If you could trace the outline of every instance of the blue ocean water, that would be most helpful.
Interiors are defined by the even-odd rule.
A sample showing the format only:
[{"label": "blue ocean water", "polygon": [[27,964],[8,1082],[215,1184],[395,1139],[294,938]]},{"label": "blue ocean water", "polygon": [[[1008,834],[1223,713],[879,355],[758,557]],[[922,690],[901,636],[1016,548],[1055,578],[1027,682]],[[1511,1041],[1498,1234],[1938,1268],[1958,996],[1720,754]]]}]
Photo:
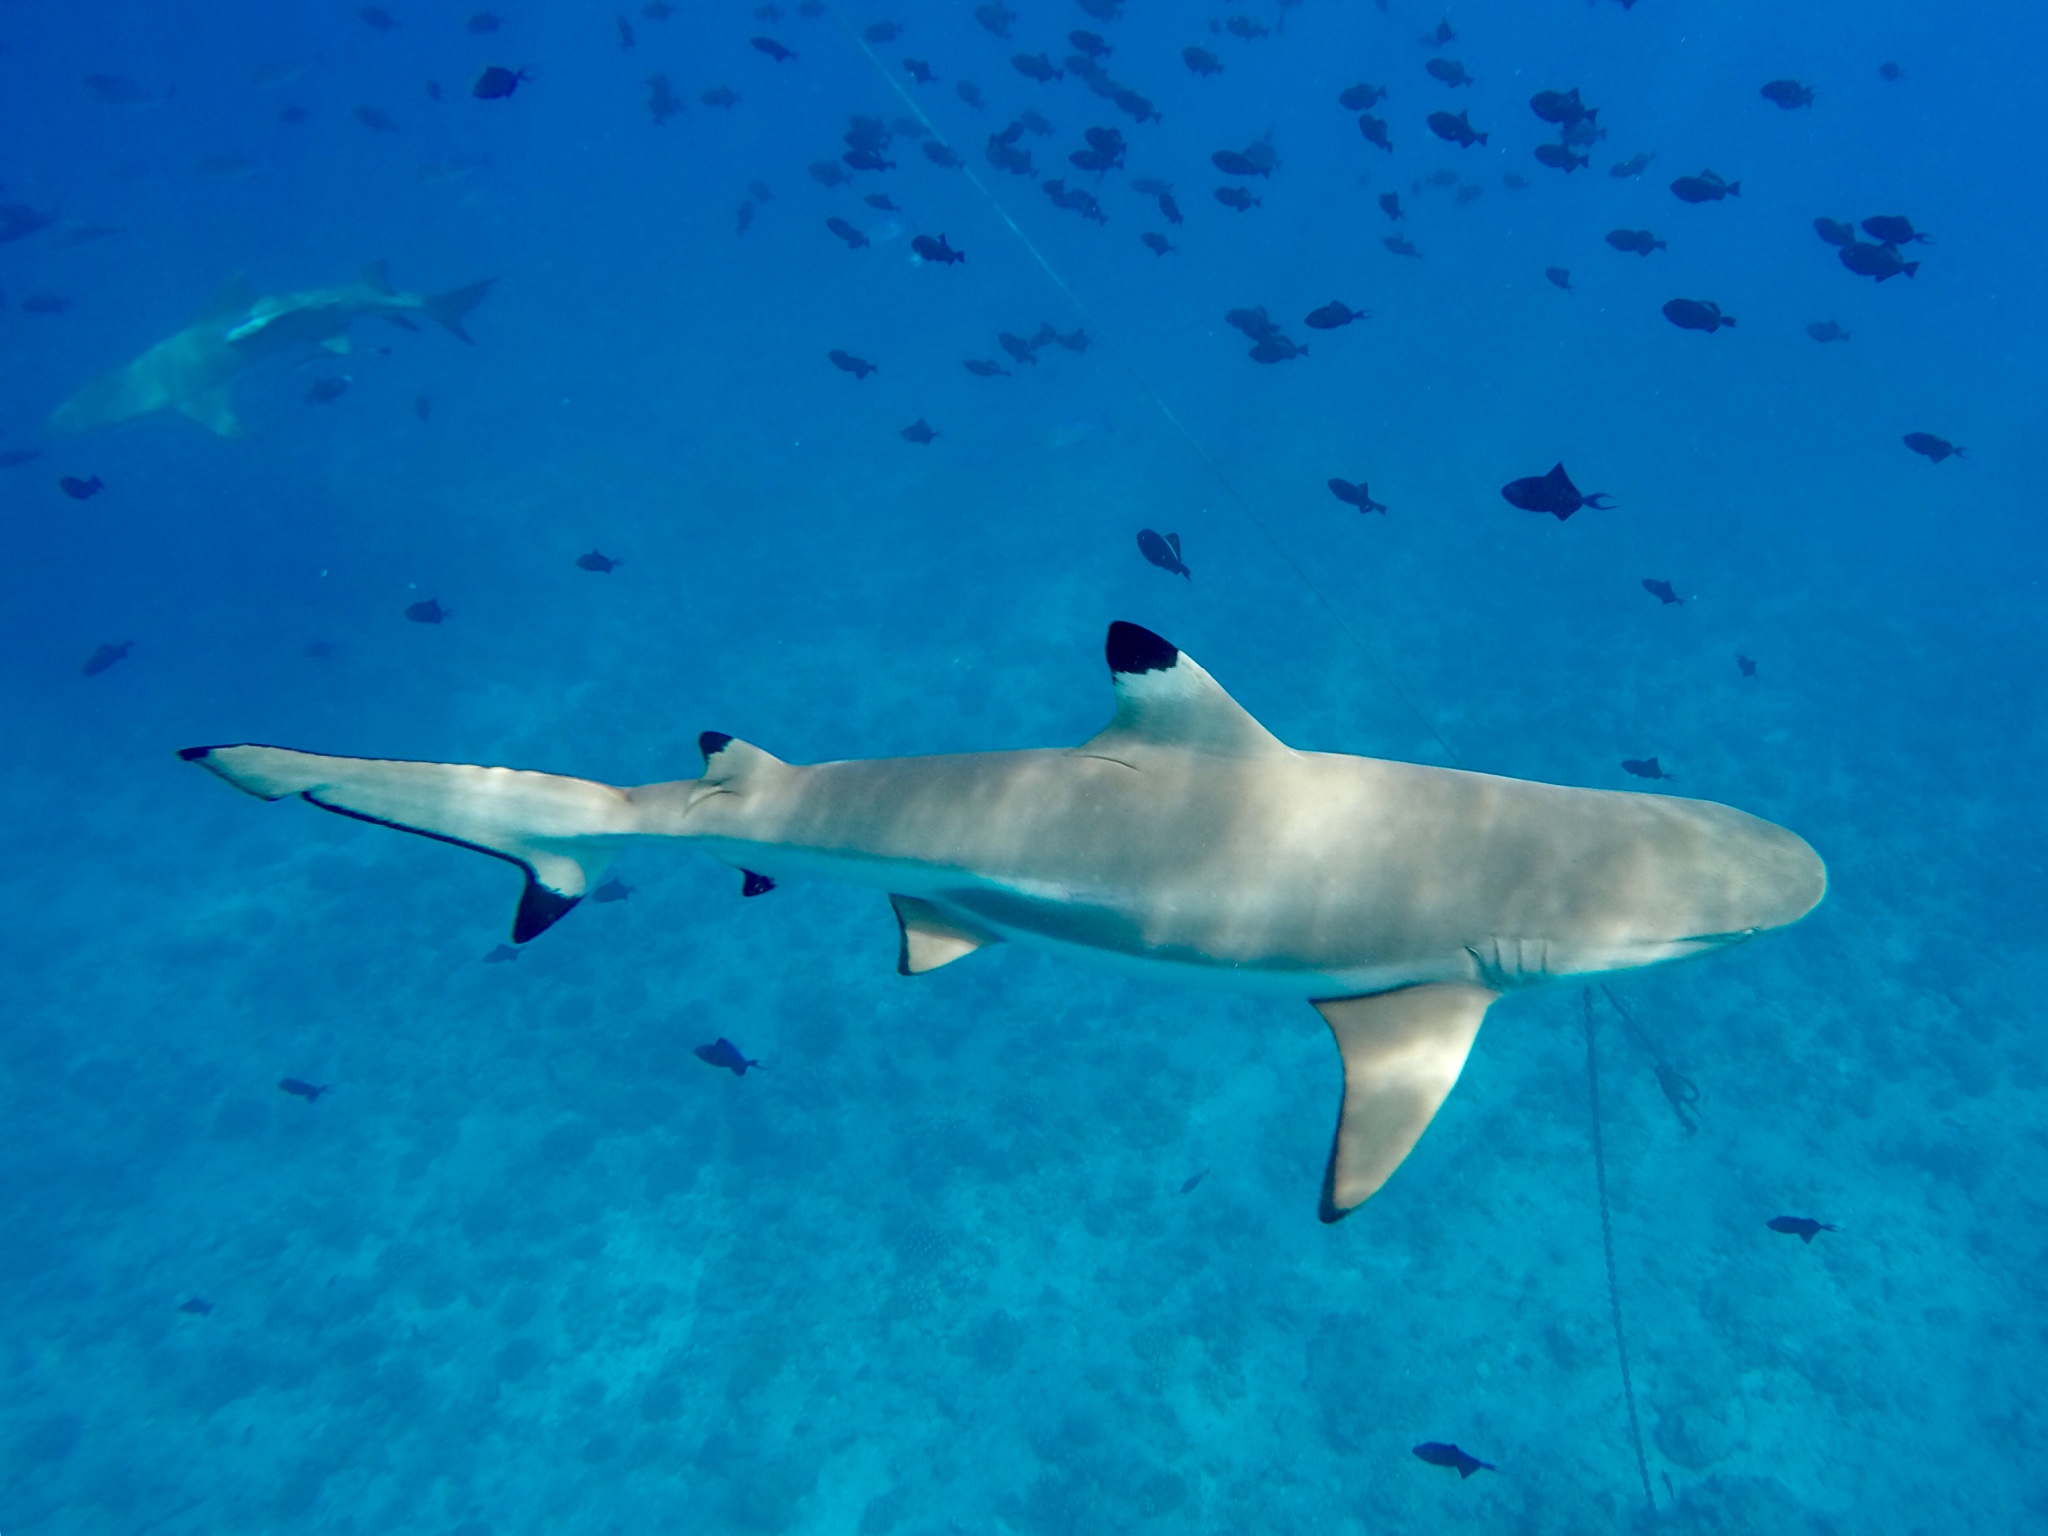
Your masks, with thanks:
[{"label": "blue ocean water", "polygon": [[[848,1532],[2031,1531],[2044,1525],[2043,866],[2040,471],[2042,19],[2023,7],[1581,5],[1017,0],[1005,39],[969,5],[576,7],[424,0],[278,5],[14,7],[0,23],[12,132],[0,172],[0,432],[7,514],[0,1188],[0,1531]],[[1611,1288],[1578,987],[1500,1003],[1437,1122],[1383,1192],[1340,1226],[1315,1220],[1340,1064],[1309,1009],[1096,974],[1013,945],[905,980],[887,905],[865,891],[794,881],[761,901],[688,851],[632,850],[625,886],[498,964],[518,881],[502,862],[234,793],[173,754],[206,741],[533,767],[625,784],[696,775],[698,731],[727,730],[795,761],[1076,743],[1108,716],[1102,631],[1120,617],[1170,636],[1288,743],[1619,789],[1625,757],[1802,833],[1830,863],[1828,901],[1800,925],[1701,962],[1617,977],[1595,1007]],[[168,411],[70,436],[46,421],[79,388],[193,322],[233,274],[271,296],[348,283],[378,259],[407,295],[498,279],[459,339],[364,319],[348,352],[294,346],[231,384],[239,437]],[[1896,212],[1933,234],[1910,278],[1856,277],[1812,225]],[[1584,170],[1540,165],[1533,92],[1574,87],[1600,112]],[[1034,83],[1011,56],[1071,54],[1074,28],[1111,45],[1101,67],[1157,109],[1143,120],[1075,75]],[[1508,506],[1499,487],[1557,463],[1618,503],[1561,521]],[[856,113],[894,123],[882,170],[821,184]],[[1263,305],[1309,355],[1263,366],[1224,314]],[[1028,108],[1033,178],[992,166],[984,144]],[[1339,92],[1383,84],[1391,152],[1367,142]],[[1659,314],[1674,296],[1714,301],[1737,325],[1704,335]],[[1094,126],[1129,145],[1101,180],[1066,163]],[[1179,534],[1191,581],[1139,558],[1140,527]],[[723,1035],[768,1065],[736,1079],[691,1054]],[[1056,175],[1098,197],[1106,223],[1057,207],[1035,183]],[[1266,139],[1271,175],[1226,178],[1209,157]],[[1690,205],[1668,183],[1711,166],[1741,193]],[[1435,1440],[1493,1464],[1468,1480],[1411,1454]],[[1335,297],[1371,317],[1325,333],[1298,318]],[[1459,109],[1488,140],[1461,150],[1425,126]],[[1839,1226],[1808,1244],[1763,1225],[1788,1212]],[[963,264],[914,262],[911,237],[945,232]],[[1330,477],[1367,481],[1384,517],[1335,501]],[[488,65],[528,72],[505,99],[472,96]],[[1900,441],[1924,430],[1968,450],[1935,464]],[[1186,222],[1170,225],[1135,177],[1170,182]],[[1609,248],[1614,227],[1667,241],[1646,258]],[[1089,344],[1003,352],[1044,325]],[[1779,77],[1813,87],[1810,107],[1760,96]]]}]

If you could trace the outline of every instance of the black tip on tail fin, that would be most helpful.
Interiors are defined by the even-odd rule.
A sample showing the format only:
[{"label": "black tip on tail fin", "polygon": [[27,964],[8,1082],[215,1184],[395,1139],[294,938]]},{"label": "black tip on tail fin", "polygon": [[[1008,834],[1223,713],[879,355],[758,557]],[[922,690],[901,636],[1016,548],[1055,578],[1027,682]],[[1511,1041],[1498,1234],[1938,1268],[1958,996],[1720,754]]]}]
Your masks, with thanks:
[{"label": "black tip on tail fin", "polygon": [[497,278],[491,278],[440,294],[426,296],[423,302],[426,313],[457,338],[473,345],[473,339],[463,326],[463,318],[484,299],[495,285]]},{"label": "black tip on tail fin", "polygon": [[1115,621],[1109,627],[1105,647],[1106,660],[1113,674],[1141,673],[1171,668],[1177,663],[1180,654],[1177,647],[1151,631],[1124,621]]},{"label": "black tip on tail fin", "polygon": [[543,933],[579,904],[581,897],[566,896],[541,884],[529,870],[526,884],[516,912],[512,935],[514,944],[523,944]]}]

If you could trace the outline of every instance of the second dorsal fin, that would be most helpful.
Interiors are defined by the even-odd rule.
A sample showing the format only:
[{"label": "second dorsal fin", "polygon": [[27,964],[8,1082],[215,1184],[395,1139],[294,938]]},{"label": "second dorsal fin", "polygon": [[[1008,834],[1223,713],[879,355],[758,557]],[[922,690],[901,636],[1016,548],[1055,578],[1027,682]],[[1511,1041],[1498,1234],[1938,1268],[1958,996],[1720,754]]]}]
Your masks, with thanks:
[{"label": "second dorsal fin", "polygon": [[1076,750],[1104,757],[1140,747],[1168,748],[1230,756],[1250,756],[1290,751],[1232,698],[1199,664],[1163,638],[1137,625],[1119,621],[1110,625],[1105,650],[1117,696],[1116,713],[1107,727]]}]

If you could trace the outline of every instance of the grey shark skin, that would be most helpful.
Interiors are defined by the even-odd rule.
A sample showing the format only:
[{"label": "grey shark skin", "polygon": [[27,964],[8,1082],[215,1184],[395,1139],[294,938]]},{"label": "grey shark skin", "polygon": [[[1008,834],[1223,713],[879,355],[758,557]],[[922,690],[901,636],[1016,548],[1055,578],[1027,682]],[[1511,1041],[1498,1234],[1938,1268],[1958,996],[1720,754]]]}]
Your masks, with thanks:
[{"label": "grey shark skin", "polygon": [[196,321],[153,346],[136,359],[88,384],[52,414],[50,425],[57,432],[76,432],[120,423],[164,411],[179,411],[224,437],[241,434],[228,386],[243,372],[281,353],[310,346],[346,352],[353,322],[379,315],[408,328],[419,314],[434,320],[459,339],[470,342],[463,317],[486,296],[494,279],[444,293],[427,295],[394,291],[382,261],[371,264],[354,282],[323,289],[259,297],[239,277],[225,286]]},{"label": "grey shark skin", "polygon": [[1106,729],[1078,747],[794,765],[716,731],[704,733],[702,777],[630,788],[513,769],[321,756],[257,744],[190,748],[179,754],[264,800],[295,794],[322,808],[474,848],[523,866],[528,876],[513,935],[525,943],[589,892],[618,845],[633,837],[681,838],[736,868],[779,880],[816,874],[887,891],[900,924],[899,971],[918,974],[1005,940],[1161,977],[1307,999],[1324,1015],[1339,1043],[1346,1085],[1323,1191],[1322,1219],[1335,1222],[1377,1190],[1414,1145],[1456,1080],[1488,1006],[1503,992],[1706,953],[1798,920],[1825,894],[1822,860],[1796,834],[1727,806],[1660,795],[1563,787],[1470,772],[1285,747],[1188,656],[1143,628],[1118,622],[1107,639],[1117,710]]}]

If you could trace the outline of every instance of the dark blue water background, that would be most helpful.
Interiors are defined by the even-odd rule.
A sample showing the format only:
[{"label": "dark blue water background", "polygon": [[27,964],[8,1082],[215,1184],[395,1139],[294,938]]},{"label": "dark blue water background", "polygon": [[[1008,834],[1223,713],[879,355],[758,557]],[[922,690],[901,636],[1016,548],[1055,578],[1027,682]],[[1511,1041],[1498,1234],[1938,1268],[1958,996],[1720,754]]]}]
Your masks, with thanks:
[{"label": "dark blue water background", "polygon": [[[1107,717],[1101,632],[1120,616],[1170,635],[1288,742],[1621,788],[1620,759],[1657,754],[1679,785],[1794,826],[1830,860],[1832,895],[1801,927],[1703,963],[1621,979],[1640,1036],[1602,1013],[1607,1177],[1642,1439],[1662,1529],[1707,1532],[2029,1531],[2044,1521],[2042,838],[2040,17],[2020,6],[1480,4],[1452,11],[1469,91],[1431,81],[1413,0],[1216,9],[1133,0],[1119,22],[1029,0],[1005,44],[960,4],[896,6],[905,36],[867,56],[844,21],[686,4],[623,47],[604,8],[506,4],[500,33],[470,35],[467,5],[399,0],[384,32],[344,5],[17,5],[1,21],[5,196],[63,221],[0,250],[0,437],[44,456],[4,472],[0,1160],[0,1528],[8,1532],[1409,1532],[1639,1529],[1645,1514],[1608,1308],[1577,991],[1507,1001],[1429,1135],[1382,1195],[1339,1228],[1313,1219],[1339,1064],[1309,1010],[1110,980],[1012,948],[904,981],[886,908],[866,893],[797,885],[742,904],[733,873],[683,852],[633,851],[629,902],[586,906],[510,964],[486,965],[515,897],[503,865],[232,793],[171,755],[194,741],[519,764],[627,783],[694,774],[699,729],[730,730],[793,760],[1071,743]],[[239,441],[170,415],[64,440],[41,423],[72,390],[189,321],[235,272],[266,293],[341,282],[378,257],[411,292],[500,279],[461,343],[367,323],[350,358],[279,359],[238,383]],[[981,159],[984,137],[1029,106],[1057,129],[1028,145],[1045,175],[1099,123],[1131,140],[1098,228]],[[898,118],[905,55],[942,77],[915,95],[982,185],[895,141],[898,169],[831,191],[809,178],[856,111]],[[1093,25],[1164,121],[1139,125],[1072,80],[1034,86],[1007,62]],[[1810,221],[1884,212],[1936,232],[1918,276],[1877,285],[1844,272]],[[1531,92],[1577,85],[1609,131],[1584,173],[1538,166]],[[1620,505],[1560,523],[1509,508],[1498,486],[1558,461]],[[1208,154],[1271,133],[1282,164],[1246,215],[1216,204]],[[1045,320],[1094,342],[991,380],[960,367]],[[1221,314],[1262,303],[1311,355],[1262,368]],[[1335,96],[1359,78],[1388,85],[1393,155],[1366,144]],[[1163,259],[1137,241],[1164,224],[1129,174],[1172,180],[1188,218]],[[1141,525],[1181,534],[1193,582],[1147,567],[1132,538]],[[1740,324],[1708,337],[1666,324],[1669,297],[1712,298]],[[1696,1135],[1667,1106],[1646,1041],[1700,1090]],[[1499,1467],[1463,1483],[1409,1451],[1453,1439]],[[740,1081],[689,1054],[722,1033],[771,1064]],[[1688,207],[1665,186],[1710,165],[1742,196]],[[1448,105],[1491,136],[1460,152],[1422,126]],[[1840,1224],[1809,1248],[1762,1225],[1787,1210]],[[1336,297],[1373,318],[1325,336],[1298,316]],[[532,72],[510,101],[469,98],[490,63]],[[1815,86],[1812,109],[1780,111],[1757,88],[1783,75]],[[914,264],[908,237],[945,230],[967,262]],[[1334,502],[1329,476],[1368,480],[1384,519]],[[689,109],[657,128],[644,81],[659,72]],[[1900,445],[1919,429],[1970,450],[1935,466]],[[1603,245],[1617,225],[1670,241],[1648,260]],[[1393,189],[1420,260],[1383,249]],[[87,74],[133,80],[150,101],[97,101]],[[335,1086],[313,1106],[275,1090],[285,1074]],[[880,366],[858,383],[824,361],[837,346]],[[1248,43],[1210,26],[1238,13],[1276,29]],[[125,661],[83,677],[96,645],[133,640]],[[823,226],[836,213],[874,240],[850,253]],[[1227,65],[1203,81],[1178,56],[1193,42]],[[99,498],[65,499],[57,475],[102,476]],[[437,629],[401,617],[427,596],[454,614]],[[775,195],[734,232],[751,180]]]}]

